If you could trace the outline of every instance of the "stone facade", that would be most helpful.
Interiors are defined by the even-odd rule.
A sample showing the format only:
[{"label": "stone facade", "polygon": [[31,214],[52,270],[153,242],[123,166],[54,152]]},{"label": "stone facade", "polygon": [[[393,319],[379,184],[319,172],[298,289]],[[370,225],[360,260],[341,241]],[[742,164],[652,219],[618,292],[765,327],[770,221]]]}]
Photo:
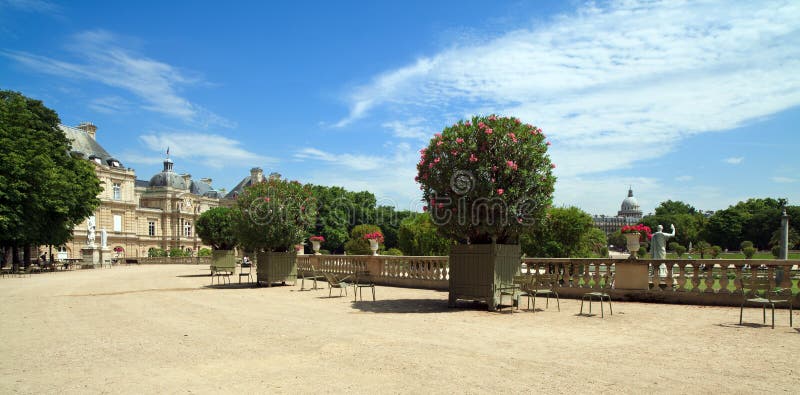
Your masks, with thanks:
[{"label": "stone facade", "polygon": [[[170,249],[179,248],[195,254],[202,248],[209,248],[197,237],[194,226],[199,215],[209,209],[221,205],[222,195],[212,188],[210,179],[192,180],[189,174],[175,174],[172,169],[173,163],[168,157],[164,162],[164,171],[153,176],[150,181],[137,180],[134,169],[124,167],[120,161],[114,158],[94,140],[98,129],[90,123],[84,123],[76,127],[60,126],[73,143],[73,153],[93,162],[103,190],[99,196],[101,204],[94,212],[97,236],[104,228],[108,236],[108,247],[113,251],[122,249],[118,257],[146,257],[150,248]],[[58,258],[81,258],[81,250],[87,243],[87,220],[73,229],[73,239],[58,249]],[[101,243],[98,237],[96,244]]]}]

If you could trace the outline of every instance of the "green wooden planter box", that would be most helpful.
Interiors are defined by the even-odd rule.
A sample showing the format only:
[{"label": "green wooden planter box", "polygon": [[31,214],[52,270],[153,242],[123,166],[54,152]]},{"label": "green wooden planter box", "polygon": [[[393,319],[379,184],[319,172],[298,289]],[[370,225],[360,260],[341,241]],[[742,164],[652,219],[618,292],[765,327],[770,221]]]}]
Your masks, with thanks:
[{"label": "green wooden planter box", "polygon": [[226,271],[230,271],[232,273],[235,271],[236,263],[235,255],[233,250],[213,250],[212,253],[212,259],[211,264],[212,270]]},{"label": "green wooden planter box", "polygon": [[490,311],[494,311],[499,301],[499,293],[495,291],[496,286],[512,284],[514,276],[520,273],[520,267],[521,249],[519,245],[492,244],[473,244],[471,245],[457,245],[452,247],[449,257],[449,304],[452,308],[458,299],[485,301]]},{"label": "green wooden planter box", "polygon": [[280,283],[285,284],[290,282],[295,285],[297,278],[296,252],[262,252],[257,254],[257,260],[256,264],[257,270],[257,282],[269,286],[275,283]]}]

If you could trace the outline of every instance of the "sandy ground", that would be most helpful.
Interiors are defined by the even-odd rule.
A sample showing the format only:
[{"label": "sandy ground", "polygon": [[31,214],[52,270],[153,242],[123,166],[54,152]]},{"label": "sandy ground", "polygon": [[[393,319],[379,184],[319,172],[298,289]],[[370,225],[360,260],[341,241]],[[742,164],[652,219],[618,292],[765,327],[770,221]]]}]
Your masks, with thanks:
[{"label": "sandy ground", "polygon": [[458,309],[447,309],[445,292],[385,287],[377,287],[378,301],[353,302],[351,298],[327,298],[328,290],[299,291],[299,286],[260,288],[210,288],[204,266],[151,266],[38,274],[28,278],[0,278],[0,393],[216,393],[220,392],[337,393],[712,393],[800,393],[800,329],[788,327],[788,311],[778,311],[775,330],[760,325],[760,310],[745,309],[745,320],[759,323],[739,326],[737,308],[614,303],[614,316],[578,316],[579,300],[561,300],[561,313],[554,306],[538,312],[490,313],[482,306],[465,303]]}]

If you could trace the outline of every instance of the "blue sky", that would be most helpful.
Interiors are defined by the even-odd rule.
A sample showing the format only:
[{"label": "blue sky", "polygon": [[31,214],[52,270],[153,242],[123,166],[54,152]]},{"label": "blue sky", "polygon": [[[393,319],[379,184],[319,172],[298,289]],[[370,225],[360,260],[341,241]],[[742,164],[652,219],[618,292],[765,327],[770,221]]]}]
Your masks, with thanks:
[{"label": "blue sky", "polygon": [[230,189],[255,166],[306,182],[372,191],[383,203],[418,209],[419,190],[413,179],[419,150],[436,131],[472,114],[510,114],[542,128],[553,143],[550,154],[557,165],[556,205],[575,205],[593,214],[615,214],[630,184],[646,213],[665,199],[679,199],[702,209],[717,210],[748,197],[784,197],[800,205],[800,136],[800,3],[793,1],[759,2],[570,2],[528,1],[264,2],[143,1],[53,2],[42,0],[0,0],[0,89],[12,89],[41,100],[60,114],[63,123],[95,122],[100,143],[144,180],[158,172],[168,145],[177,171],[214,179],[214,187]]}]

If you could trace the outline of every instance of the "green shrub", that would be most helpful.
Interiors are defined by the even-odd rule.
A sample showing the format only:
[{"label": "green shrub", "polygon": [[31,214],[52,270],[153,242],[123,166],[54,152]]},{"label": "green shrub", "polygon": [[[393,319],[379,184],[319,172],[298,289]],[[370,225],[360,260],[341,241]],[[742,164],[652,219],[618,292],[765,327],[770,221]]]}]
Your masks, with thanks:
[{"label": "green shrub", "polygon": [[722,250],[723,249],[719,246],[718,246],[714,245],[716,246],[712,246],[709,252],[710,256],[711,254],[712,259],[716,259],[720,254]]},{"label": "green shrub", "polygon": [[402,256],[404,255],[402,251],[399,249],[395,248],[391,248],[381,253],[381,255],[396,256]]},{"label": "green shrub", "polygon": [[198,251],[198,256],[203,257],[207,256],[211,256],[212,252],[211,249],[205,248],[203,248]]},{"label": "green shrub", "polygon": [[173,248],[169,250],[169,256],[172,257],[182,257],[187,256],[187,254],[183,249],[179,248]]},{"label": "green shrub", "polygon": [[772,247],[771,252],[775,259],[779,259],[780,257],[780,253],[781,249],[780,245],[776,245]]},{"label": "green shrub", "polygon": [[670,242],[668,245],[668,249],[671,251],[676,251],[677,248],[680,244],[676,242]]},{"label": "green shrub", "polygon": [[601,247],[599,251],[599,255],[601,258],[605,258],[609,257],[609,251],[608,247],[604,247]]},{"label": "green shrub", "polygon": [[[370,243],[363,236],[367,234],[377,232],[382,232],[381,228],[376,225],[364,224],[355,226],[351,231],[350,238],[345,244],[345,250],[348,255],[371,255],[372,251],[370,248]],[[383,245],[384,244],[379,244],[379,251]]]},{"label": "green shrub", "polygon": [[148,256],[151,257],[166,257],[168,253],[164,250],[160,248],[150,248],[148,251]]},{"label": "green shrub", "polygon": [[756,249],[753,247],[746,247],[742,249],[743,254],[744,254],[746,259],[752,259],[752,258],[756,252]]},{"label": "green shrub", "polygon": [[742,243],[741,241],[740,247],[741,251],[743,251],[747,248],[751,248],[755,246],[754,245],[753,242],[749,241],[743,241]]},{"label": "green shrub", "polygon": [[216,207],[202,213],[195,223],[196,234],[200,237],[204,244],[211,245],[213,249],[224,250],[228,250],[232,249],[236,246],[237,242],[234,223],[238,214],[234,209],[226,207]]},{"label": "green shrub", "polygon": [[681,245],[677,245],[675,248],[675,252],[679,258],[683,256],[683,255],[686,251],[686,247],[685,247]]},{"label": "green shrub", "polygon": [[647,248],[644,246],[640,246],[640,247],[637,254],[640,259],[647,257]]}]

